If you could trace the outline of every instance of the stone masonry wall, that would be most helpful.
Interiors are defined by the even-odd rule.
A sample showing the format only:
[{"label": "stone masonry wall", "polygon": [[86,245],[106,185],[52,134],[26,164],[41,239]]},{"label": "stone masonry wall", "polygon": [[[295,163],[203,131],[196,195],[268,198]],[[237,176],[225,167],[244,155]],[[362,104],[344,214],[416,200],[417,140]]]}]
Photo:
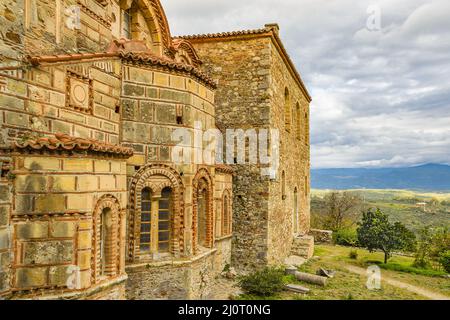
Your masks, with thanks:
[{"label": "stone masonry wall", "polygon": [[[309,233],[309,173],[310,163],[308,133],[309,127],[306,121],[309,116],[309,104],[301,89],[289,71],[285,62],[273,43],[271,43],[271,80],[269,92],[271,99],[271,126],[280,130],[280,166],[277,179],[270,184],[269,216],[269,262],[274,263],[282,263],[285,257],[290,254],[294,234],[299,235]],[[297,229],[294,225],[294,212],[295,206],[294,194],[297,188],[297,204],[299,213]],[[285,106],[286,102],[285,94],[287,88],[290,95],[288,101],[289,115],[286,114]],[[285,194],[282,194],[282,175],[285,171]],[[286,117],[290,118],[290,125],[286,125]]]},{"label": "stone masonry wall", "polygon": [[69,64],[64,66],[33,68],[28,71],[17,69],[0,76],[0,118],[1,122],[0,137],[0,145],[14,140],[49,135],[55,133],[62,133],[77,137],[93,139],[114,144],[119,144],[119,128],[120,114],[118,108],[120,93],[120,60],[111,60],[89,63]]},{"label": "stone masonry wall", "polygon": [[[229,41],[219,39],[215,41],[192,41],[203,63],[203,67],[218,83],[218,88],[216,92],[216,124],[223,131],[227,129],[240,128],[245,130],[249,128],[269,128],[270,120],[270,97],[268,93],[270,78],[270,54],[269,39],[257,39]],[[235,173],[233,180],[233,213],[234,229],[232,263],[237,268],[243,270],[260,266],[267,263],[267,228],[269,192],[268,194],[269,183],[267,179],[261,177],[261,172],[259,166],[239,165],[234,165]]]},{"label": "stone masonry wall", "polygon": [[10,217],[12,198],[12,186],[8,176],[6,170],[1,170],[3,166],[9,163],[7,158],[0,159],[0,171],[2,171],[0,178],[0,299],[9,291],[10,285],[10,274],[11,252],[11,238]]},{"label": "stone masonry wall", "polygon": [[217,250],[195,258],[191,260],[166,263],[143,264],[139,266],[127,267],[128,278],[126,291],[128,300],[182,300],[189,299],[193,300],[210,299],[214,299],[217,293],[215,291],[215,280],[223,270],[225,266],[221,261],[224,256],[229,255],[231,248],[231,239],[222,241],[218,245]]}]

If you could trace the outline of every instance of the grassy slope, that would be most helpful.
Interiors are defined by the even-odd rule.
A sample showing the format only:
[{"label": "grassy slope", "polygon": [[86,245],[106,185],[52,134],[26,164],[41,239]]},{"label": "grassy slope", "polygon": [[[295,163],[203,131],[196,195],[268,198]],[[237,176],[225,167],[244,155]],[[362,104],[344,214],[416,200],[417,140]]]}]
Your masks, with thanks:
[{"label": "grassy slope", "polygon": [[[323,245],[317,245],[315,251],[315,258],[311,260],[300,268],[299,270],[313,274],[320,268],[335,270],[336,274],[334,278],[329,279],[326,287],[322,287],[297,281],[291,276],[286,276],[285,281],[292,284],[298,284],[312,290],[307,294],[299,294],[286,291],[271,297],[262,297],[247,295],[242,295],[237,299],[246,300],[258,300],[262,299],[273,300],[424,300],[426,298],[410,291],[392,286],[382,282],[382,289],[373,291],[367,289],[365,285],[368,278],[349,272],[344,265],[353,265],[361,267],[366,267],[370,265],[375,261],[383,261],[383,255],[377,252],[371,253],[362,249],[357,249],[358,253],[358,259],[354,260],[349,258],[350,251],[355,249],[339,246]],[[400,281],[439,293],[450,296],[450,279],[436,276],[426,276],[387,270],[382,269],[382,274],[396,280]],[[394,256],[389,263],[405,266],[409,266],[412,262],[412,258],[400,256]]]},{"label": "grassy slope", "polygon": [[[412,230],[416,231],[427,225],[432,226],[446,226],[450,225],[450,206],[441,206],[438,208],[433,208],[429,207],[430,212],[424,212],[421,208],[417,208],[415,201],[408,202],[400,199],[416,199],[419,201],[429,202],[433,197],[441,201],[450,201],[450,193],[422,193],[405,190],[349,190],[349,192],[354,192],[360,194],[365,200],[365,204],[369,207],[379,208],[389,215],[393,221],[399,221],[403,223]],[[323,197],[330,190],[312,190],[312,197]],[[313,199],[312,208],[312,214],[314,215],[316,205]]]}]

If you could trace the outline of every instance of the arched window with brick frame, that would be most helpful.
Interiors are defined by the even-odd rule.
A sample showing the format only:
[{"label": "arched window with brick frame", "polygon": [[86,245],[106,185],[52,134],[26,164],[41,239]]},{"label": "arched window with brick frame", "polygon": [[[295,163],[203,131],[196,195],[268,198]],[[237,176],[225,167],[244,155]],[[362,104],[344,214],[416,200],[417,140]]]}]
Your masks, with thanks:
[{"label": "arched window with brick frame", "polygon": [[202,167],[197,173],[193,181],[193,223],[192,227],[193,231],[193,244],[194,254],[198,252],[199,247],[208,248],[213,248],[213,218],[214,214],[213,209],[213,181],[207,169]]},{"label": "arched window with brick frame", "polygon": [[292,118],[291,111],[291,107],[290,94],[288,88],[285,88],[284,99],[284,112],[285,128],[288,133],[291,129],[291,116]]},{"label": "arched window with brick frame", "polygon": [[229,190],[225,190],[223,194],[222,201],[222,236],[226,236],[231,234],[232,232],[232,210],[231,197],[231,193]]},{"label": "arched window with brick frame", "polygon": [[92,256],[93,256],[92,275],[92,282],[97,283],[109,278],[116,276],[120,273],[120,228],[121,218],[119,201],[111,195],[103,196],[98,202],[95,209],[93,215]]},{"label": "arched window with brick frame", "polygon": [[297,102],[295,110],[296,114],[296,121],[295,119],[296,125],[296,138],[299,140],[301,140],[302,134],[302,121],[301,108],[299,103]]},{"label": "arched window with brick frame", "polygon": [[163,257],[167,255],[174,256],[179,256],[184,253],[184,236],[182,230],[184,227],[184,188],[180,174],[173,168],[169,166],[161,164],[150,164],[140,169],[133,179],[131,185],[131,190],[129,220],[128,253],[128,259],[132,261],[152,259]]}]

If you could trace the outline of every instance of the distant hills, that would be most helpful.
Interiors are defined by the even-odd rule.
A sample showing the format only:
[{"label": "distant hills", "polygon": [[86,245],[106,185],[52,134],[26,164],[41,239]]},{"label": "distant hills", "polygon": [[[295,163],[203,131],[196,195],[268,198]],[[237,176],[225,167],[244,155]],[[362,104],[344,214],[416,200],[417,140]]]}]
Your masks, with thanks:
[{"label": "distant hills", "polygon": [[432,191],[450,191],[450,166],[438,164],[428,164],[419,166],[400,168],[363,169],[357,168],[331,169],[311,169],[311,180],[312,188],[319,189],[335,189],[339,190],[354,189],[402,189]]}]

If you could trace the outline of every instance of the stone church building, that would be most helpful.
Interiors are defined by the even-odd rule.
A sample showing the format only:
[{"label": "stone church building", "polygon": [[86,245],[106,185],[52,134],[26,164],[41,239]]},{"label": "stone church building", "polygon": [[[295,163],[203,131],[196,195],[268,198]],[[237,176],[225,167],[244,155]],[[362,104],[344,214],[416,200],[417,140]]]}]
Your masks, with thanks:
[{"label": "stone church building", "polygon": [[[268,265],[281,264],[290,254],[312,256],[313,239],[309,234],[309,105],[311,98],[280,39],[278,25],[272,24],[258,30],[178,37],[172,37],[160,0],[11,0],[0,2],[0,190],[0,299],[214,299],[214,284],[223,271],[231,266],[244,273]],[[278,141],[270,140],[268,146],[279,142],[279,163],[271,175],[261,175],[262,164],[243,164],[237,161],[222,163],[218,162],[175,161],[174,156],[180,143],[173,135],[181,128],[193,139],[198,131],[237,129],[249,130],[278,129]],[[191,161],[198,149],[189,145],[193,152],[181,155]],[[217,151],[210,156],[217,159]]]}]

